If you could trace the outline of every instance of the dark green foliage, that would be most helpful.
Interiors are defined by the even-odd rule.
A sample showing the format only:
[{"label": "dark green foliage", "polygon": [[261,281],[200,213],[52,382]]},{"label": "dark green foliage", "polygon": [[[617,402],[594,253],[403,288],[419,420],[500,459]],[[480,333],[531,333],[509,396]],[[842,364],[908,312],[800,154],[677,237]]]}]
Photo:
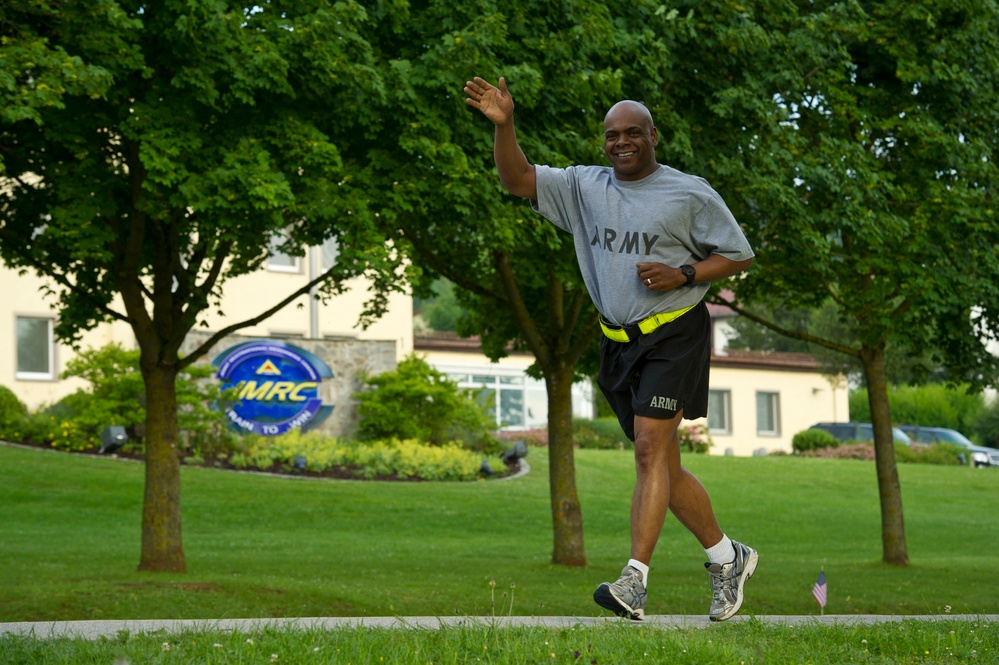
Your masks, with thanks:
[{"label": "dark green foliage", "polygon": [[454,283],[444,278],[440,278],[434,282],[432,289],[434,295],[429,299],[414,299],[414,308],[429,329],[437,331],[454,331],[463,310],[458,301],[456,296]]},{"label": "dark green foliage", "polygon": [[836,448],[840,446],[840,441],[830,433],[823,430],[813,429],[808,429],[795,434],[792,440],[792,449],[797,452],[802,452],[827,448]]},{"label": "dark green foliage", "polygon": [[616,417],[611,416],[593,419],[573,419],[573,440],[575,445],[580,448],[591,449],[633,449],[633,444],[624,433]]},{"label": "dark green foliage", "polygon": [[460,388],[443,373],[434,369],[418,356],[410,355],[399,362],[396,370],[369,377],[364,380],[365,388],[355,394],[360,418],[358,438],[369,441],[394,438],[411,439],[434,445],[457,441],[470,448],[481,450],[494,450],[498,444],[491,433],[495,426],[491,417],[476,398],[474,391]]},{"label": "dark green foliage", "polygon": [[[947,428],[957,430],[968,436],[973,432],[972,424],[984,407],[983,396],[979,393],[968,393],[966,386],[952,387],[937,383],[918,386],[900,386],[888,392],[888,401],[893,424],[907,424]],[[863,388],[849,392],[849,412],[852,420],[870,423],[870,410],[867,390]]]},{"label": "dark green foliage", "polygon": [[[361,274],[368,278],[365,324],[385,310],[390,292],[404,289],[406,268],[398,251],[373,229],[368,202],[382,195],[367,189],[351,161],[370,162],[371,137],[382,132],[374,107],[384,95],[382,76],[367,40],[372,28],[365,5],[317,0],[288,3],[172,2],[17,1],[0,8],[0,177],[0,258],[11,268],[31,270],[48,279],[59,312],[55,333],[63,340],[78,340],[82,332],[112,320],[129,324],[140,349],[147,390],[146,457],[150,485],[143,497],[142,569],[184,571],[180,524],[180,483],[175,450],[184,444],[175,408],[178,371],[196,363],[223,335],[257,323],[316,287],[322,298],[344,292]],[[190,331],[222,310],[223,286],[229,279],[258,271],[272,246],[294,256],[328,239],[338,242],[339,256],[335,266],[242,320],[228,319],[225,328],[186,355],[178,355]]]},{"label": "dark green foliage", "polygon": [[614,412],[602,391],[599,387],[595,375],[591,380],[593,387],[594,400],[596,413],[596,418],[615,417]]},{"label": "dark green foliage", "polygon": [[9,388],[0,385],[0,439],[16,439],[19,431],[23,426],[28,413],[27,408]]},{"label": "dark green foliage", "polygon": [[118,344],[111,344],[98,349],[85,349],[67,363],[61,378],[81,378],[89,384],[87,390],[80,390],[60,400],[60,413],[75,422],[90,436],[97,436],[103,428],[110,425],[130,427],[145,422],[145,389],[138,365],[139,352],[126,350]]},{"label": "dark green foliage", "polygon": [[[126,350],[117,344],[110,344],[98,349],[85,349],[67,363],[61,378],[81,378],[89,384],[86,389],[78,390],[30,416],[25,432],[25,439],[67,450],[84,450],[100,447],[100,432],[107,426],[118,425],[129,428],[131,445],[141,445],[146,412],[145,386],[138,366],[139,350]],[[199,454],[212,454],[227,450],[231,444],[231,435],[220,412],[211,407],[219,397],[217,382],[208,379],[212,370],[206,365],[194,365],[179,374],[177,385],[178,416],[182,446],[186,451]]]},{"label": "dark green foliage", "polygon": [[968,464],[968,451],[960,446],[949,443],[939,443],[926,446],[918,445],[910,447],[903,444],[895,443],[896,458],[897,462],[945,465],[959,465],[964,458],[964,463]]},{"label": "dark green foliage", "polygon": [[[292,474],[309,473],[324,476],[371,479],[415,479],[439,481],[468,481],[481,477],[483,456],[453,443],[434,446],[414,440],[382,440],[370,442],[358,442],[335,437],[317,431],[303,432],[297,429],[276,437],[253,435],[242,437],[237,450],[227,460],[236,468]],[[498,457],[490,460],[492,468],[500,469],[502,464]]]},{"label": "dark green foliage", "polygon": [[978,442],[982,445],[995,448],[999,448],[999,399],[995,399],[990,403],[983,407],[971,424],[971,431],[966,434],[970,437],[977,438]]}]

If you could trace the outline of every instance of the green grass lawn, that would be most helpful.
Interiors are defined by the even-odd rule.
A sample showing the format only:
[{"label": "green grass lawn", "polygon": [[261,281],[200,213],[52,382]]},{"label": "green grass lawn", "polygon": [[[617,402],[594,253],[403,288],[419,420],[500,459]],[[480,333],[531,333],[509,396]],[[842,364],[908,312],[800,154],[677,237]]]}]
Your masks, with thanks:
[{"label": "green grass lawn", "polygon": [[168,663],[316,665],[322,663],[350,665],[385,664],[416,665],[518,664],[538,663],[596,665],[647,663],[651,665],[699,665],[828,664],[861,663],[867,665],[994,663],[999,655],[999,624],[971,620],[925,621],[911,620],[873,625],[843,626],[767,624],[755,621],[717,624],[705,628],[675,629],[618,621],[592,626],[580,624],[562,628],[532,627],[499,627],[482,623],[437,629],[361,629],[357,628],[211,631],[186,631],[174,634],[154,633],[126,634],[93,640],[78,638],[41,639],[17,636],[0,637],[0,662],[9,665]]},{"label": "green grass lawn", "polygon": [[[143,481],[142,464],[0,445],[0,621],[107,619],[197,619],[258,617],[476,615],[601,615],[590,596],[597,583],[615,578],[628,558],[628,507],[634,476],[630,452],[578,450],[576,464],[589,566],[579,568],[553,567],[546,450],[530,450],[531,471],[526,477],[505,482],[433,483],[298,480],[184,467],[182,471],[182,508],[187,574],[137,573]],[[910,565],[900,569],[882,565],[878,497],[873,463],[782,457],[689,456],[684,460],[708,488],[724,530],[761,551],[761,564],[748,589],[744,615],[819,614],[809,590],[823,567],[829,580],[828,614],[999,614],[995,580],[996,544],[999,540],[999,471],[911,464],[900,466]],[[710,598],[703,552],[691,535],[669,517],[651,568],[648,614],[705,614]]]}]

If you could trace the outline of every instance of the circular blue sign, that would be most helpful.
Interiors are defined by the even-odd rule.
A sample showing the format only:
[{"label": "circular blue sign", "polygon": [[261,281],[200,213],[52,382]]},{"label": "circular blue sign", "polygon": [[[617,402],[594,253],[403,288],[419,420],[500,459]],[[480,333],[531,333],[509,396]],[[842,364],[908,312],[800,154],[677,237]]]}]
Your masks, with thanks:
[{"label": "circular blue sign", "polygon": [[232,347],[218,356],[212,363],[218,368],[217,376],[234,395],[234,400],[225,411],[233,427],[242,432],[275,436],[296,428],[311,429],[326,419],[333,407],[322,403],[319,390],[322,380],[334,376],[327,365],[312,353],[281,341],[243,343]]}]

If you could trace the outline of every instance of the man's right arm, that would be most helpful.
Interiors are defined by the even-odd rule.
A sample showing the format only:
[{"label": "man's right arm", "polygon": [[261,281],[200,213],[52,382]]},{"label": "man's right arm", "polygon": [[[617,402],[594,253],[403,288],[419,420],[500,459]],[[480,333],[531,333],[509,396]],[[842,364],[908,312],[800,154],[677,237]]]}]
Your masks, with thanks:
[{"label": "man's right arm", "polygon": [[495,87],[478,77],[466,83],[464,90],[467,96],[466,103],[478,109],[495,124],[494,157],[501,184],[511,194],[533,200],[537,200],[537,185],[534,165],[528,161],[518,143],[514,123],[514,104],[503,77],[498,80],[499,87]]}]

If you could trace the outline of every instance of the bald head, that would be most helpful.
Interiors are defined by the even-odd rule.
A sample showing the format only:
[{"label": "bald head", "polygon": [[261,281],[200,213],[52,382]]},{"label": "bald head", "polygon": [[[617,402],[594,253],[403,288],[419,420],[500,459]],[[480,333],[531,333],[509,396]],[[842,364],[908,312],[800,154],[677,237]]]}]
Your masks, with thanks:
[{"label": "bald head", "polygon": [[627,114],[635,118],[642,118],[650,129],[654,127],[654,125],[651,114],[645,106],[639,102],[631,100],[622,100],[613,105],[608,111],[604,118],[605,126],[612,116],[618,114]]},{"label": "bald head", "polygon": [[630,100],[624,100],[613,105],[607,113],[604,120],[604,142],[605,154],[612,165],[616,179],[627,181],[640,180],[657,171],[659,167],[655,155],[655,149],[658,143],[658,134],[649,111],[643,104]]}]

